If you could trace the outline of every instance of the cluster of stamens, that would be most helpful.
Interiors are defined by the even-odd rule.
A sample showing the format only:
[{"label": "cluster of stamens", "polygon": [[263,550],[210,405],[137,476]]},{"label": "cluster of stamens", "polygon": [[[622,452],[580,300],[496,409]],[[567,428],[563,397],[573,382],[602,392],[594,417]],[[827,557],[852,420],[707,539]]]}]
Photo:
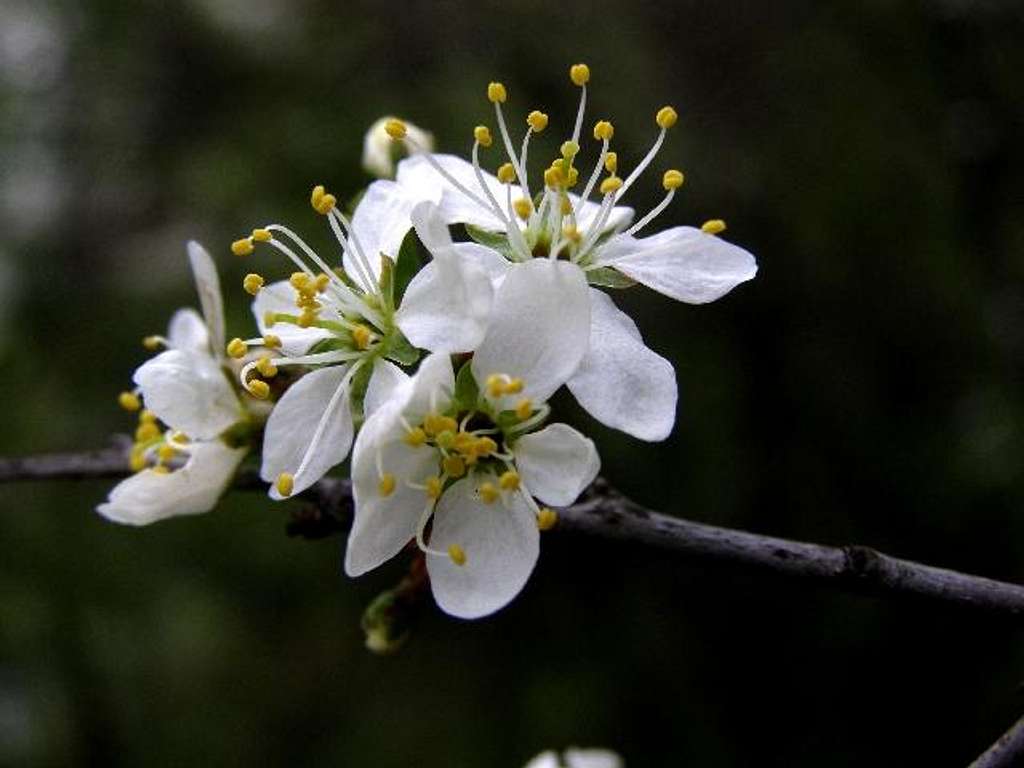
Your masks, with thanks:
[{"label": "cluster of stamens", "polygon": [[[657,111],[654,121],[660,130],[652,147],[641,161],[624,180],[618,174],[618,154],[609,148],[616,129],[609,120],[600,120],[594,124],[593,138],[602,143],[596,163],[578,197],[568,194],[581,183],[580,171],[577,164],[591,70],[583,63],[573,65],[569,71],[571,82],[582,90],[571,138],[561,143],[560,154],[543,172],[544,190],[536,206],[527,175],[528,152],[531,135],[543,132],[549,123],[548,115],[538,110],[531,111],[526,118],[527,130],[518,152],[514,149],[501,106],[509,99],[506,87],[501,82],[491,82],[487,88],[487,98],[494,105],[496,121],[508,160],[497,168],[496,176],[505,187],[505,201],[498,200],[484,178],[479,160],[480,149],[492,147],[494,140],[487,125],[477,125],[473,130],[472,162],[477,178],[478,190],[471,189],[450,174],[428,152],[423,155],[448,182],[496,218],[506,230],[513,259],[521,261],[537,256],[564,257],[586,269],[594,269],[593,253],[601,235],[607,228],[614,208],[655,157],[663,144],[667,131],[676,124],[679,116],[673,107],[665,106]],[[631,236],[646,226],[666,208],[684,182],[684,174],[671,168],[663,174],[664,199],[623,233]],[[406,142],[414,150],[422,151],[408,135],[404,123],[392,119],[385,128],[393,140]],[[599,211],[581,222],[581,208],[596,189],[601,198]],[[717,234],[724,230],[724,222],[712,219],[701,228],[706,233]]]},{"label": "cluster of stamens", "polygon": [[125,410],[138,413],[138,422],[129,456],[131,471],[138,472],[148,468],[159,474],[167,474],[171,472],[174,461],[183,453],[187,453],[189,438],[180,432],[164,431],[160,429],[156,415],[150,410],[143,408],[137,390],[121,392],[118,397],[118,403]]}]

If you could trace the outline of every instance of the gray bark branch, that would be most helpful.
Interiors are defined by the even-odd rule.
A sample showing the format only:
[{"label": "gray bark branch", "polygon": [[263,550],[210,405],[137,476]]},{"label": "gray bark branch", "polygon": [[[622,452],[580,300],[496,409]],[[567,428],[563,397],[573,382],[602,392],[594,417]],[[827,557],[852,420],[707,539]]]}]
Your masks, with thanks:
[{"label": "gray bark branch", "polygon": [[1012,768],[1016,766],[1024,765],[1024,717],[1022,717],[987,750],[974,761],[968,768]]},{"label": "gray bark branch", "polygon": [[[924,599],[999,616],[1024,624],[1024,586],[999,581],[892,557],[865,546],[834,547],[773,537],[689,521],[654,512],[621,495],[600,477],[574,505],[560,510],[556,531],[577,532],[657,547],[664,550],[788,576],[855,593]],[[117,444],[111,448],[82,452],[0,458],[0,482],[51,479],[117,478],[128,473],[126,448]],[[293,507],[288,534],[316,539],[348,529],[352,512],[351,485],[347,479],[325,478],[300,497],[307,503]],[[259,488],[263,486],[252,472],[242,472],[236,483],[236,488]]]}]

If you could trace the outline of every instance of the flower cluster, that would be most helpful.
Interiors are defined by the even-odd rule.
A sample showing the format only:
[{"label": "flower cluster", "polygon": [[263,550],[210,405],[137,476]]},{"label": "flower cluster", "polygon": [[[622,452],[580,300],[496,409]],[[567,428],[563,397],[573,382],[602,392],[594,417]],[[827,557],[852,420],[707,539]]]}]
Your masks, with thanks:
[{"label": "flower cluster", "polygon": [[[323,186],[314,187],[309,202],[332,232],[337,251],[323,257],[288,226],[264,223],[230,246],[236,257],[273,254],[289,265],[281,279],[269,281],[256,271],[246,275],[242,288],[252,296],[257,336],[226,340],[219,284],[211,259],[197,243],[188,246],[204,316],[188,309],[175,313],[166,337],[148,337],[147,347],[164,350],[140,367],[119,402],[140,415],[131,460],[137,474],[118,485],[98,511],[113,521],[136,524],[212,509],[249,450],[260,446],[260,474],[274,500],[298,494],[350,457],[355,514],[343,565],[350,576],[363,575],[413,544],[422,553],[436,601],[450,615],[469,618],[487,615],[507,604],[526,583],[539,554],[539,533],[557,524],[557,508],[571,505],[596,476],[601,465],[594,443],[571,426],[552,420],[549,400],[563,385],[596,420],[641,440],[662,441],[674,426],[678,390],[672,364],[646,346],[638,328],[606,292],[642,284],[684,303],[712,302],[757,273],[753,255],[719,237],[726,226],[719,220],[637,236],[667,209],[685,179],[675,168],[662,173],[663,200],[639,219],[623,199],[654,160],[678,117],[672,106],[657,110],[654,146],[624,178],[620,176],[612,122],[599,119],[592,128],[597,156],[590,171],[580,164],[590,68],[578,63],[569,70],[581,99],[570,131],[539,181],[528,174],[530,141],[548,128],[549,117],[536,109],[528,113],[522,142],[515,145],[503,110],[509,95],[501,82],[488,85],[498,139],[485,124],[475,127],[468,160],[434,152],[431,135],[397,118],[381,119],[366,136],[364,165],[382,178],[368,185],[349,214]],[[481,155],[497,143],[507,154],[494,174],[484,170]]]}]

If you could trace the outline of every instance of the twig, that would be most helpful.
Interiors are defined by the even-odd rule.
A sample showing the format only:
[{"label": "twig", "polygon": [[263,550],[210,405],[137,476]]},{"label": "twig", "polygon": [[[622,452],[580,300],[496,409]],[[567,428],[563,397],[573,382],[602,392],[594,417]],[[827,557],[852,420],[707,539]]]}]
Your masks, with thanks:
[{"label": "twig", "polygon": [[969,768],[1010,768],[1024,764],[1024,716],[1008,730],[986,751],[970,764]]},{"label": "twig", "polygon": [[[778,538],[684,520],[653,512],[626,498],[599,477],[576,505],[560,510],[557,530],[583,533],[632,542],[821,583],[850,592],[923,598],[1005,617],[1024,624],[1024,587],[892,557],[865,546],[833,547]],[[0,481],[103,478],[122,476],[128,472],[126,451],[122,446],[95,451],[10,458],[0,458]],[[351,486],[347,479],[325,478],[301,496],[310,503],[293,508],[288,534],[308,538],[321,538],[349,528],[352,511]],[[241,474],[235,487],[246,489],[262,487],[252,472]]]}]

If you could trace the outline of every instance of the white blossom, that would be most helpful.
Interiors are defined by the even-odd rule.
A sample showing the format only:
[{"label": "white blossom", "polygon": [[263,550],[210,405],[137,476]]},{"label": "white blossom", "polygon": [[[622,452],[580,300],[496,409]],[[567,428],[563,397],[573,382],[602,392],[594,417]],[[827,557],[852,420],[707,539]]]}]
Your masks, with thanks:
[{"label": "white blossom", "polygon": [[523,768],[624,768],[624,764],[620,756],[609,750],[597,748],[568,748],[560,758],[559,754],[552,750],[545,751],[529,761]]},{"label": "white blossom", "polygon": [[[362,159],[363,168],[372,175],[382,179],[394,178],[396,160],[402,155],[402,147],[392,141],[386,130],[386,125],[391,121],[397,119],[393,116],[385,116],[374,122],[364,136]],[[405,120],[408,131],[418,146],[424,151],[433,151],[434,141],[432,134]]]}]

